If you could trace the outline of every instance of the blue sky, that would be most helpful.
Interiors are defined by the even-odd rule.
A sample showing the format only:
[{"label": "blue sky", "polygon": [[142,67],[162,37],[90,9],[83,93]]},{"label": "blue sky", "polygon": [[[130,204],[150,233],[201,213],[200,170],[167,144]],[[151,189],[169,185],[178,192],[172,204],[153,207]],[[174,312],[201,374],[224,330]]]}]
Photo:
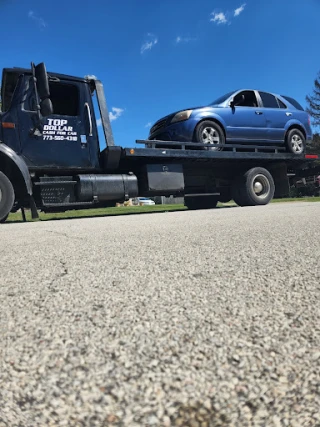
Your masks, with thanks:
[{"label": "blue sky", "polygon": [[179,0],[120,0],[93,0],[89,1],[74,0],[49,2],[41,0],[0,0],[1,34],[2,38],[0,61],[0,68],[15,66],[28,67],[31,61],[38,62],[45,61],[48,70],[80,76],[95,74],[104,84],[116,144],[133,147],[136,139],[147,138],[149,125],[163,116],[179,109],[205,105],[224,93],[243,87],[250,87],[293,96],[305,106],[305,96],[312,91],[314,77],[320,69],[319,49],[320,41],[320,0]]}]

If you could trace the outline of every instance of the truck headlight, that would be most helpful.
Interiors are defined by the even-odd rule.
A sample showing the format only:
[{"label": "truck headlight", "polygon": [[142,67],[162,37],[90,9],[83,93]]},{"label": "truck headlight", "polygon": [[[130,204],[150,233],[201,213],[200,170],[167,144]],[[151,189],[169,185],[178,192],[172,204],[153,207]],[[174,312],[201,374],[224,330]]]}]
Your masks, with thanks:
[{"label": "truck headlight", "polygon": [[170,123],[174,123],[182,121],[188,120],[193,110],[183,110],[185,111],[178,112],[172,119]]}]

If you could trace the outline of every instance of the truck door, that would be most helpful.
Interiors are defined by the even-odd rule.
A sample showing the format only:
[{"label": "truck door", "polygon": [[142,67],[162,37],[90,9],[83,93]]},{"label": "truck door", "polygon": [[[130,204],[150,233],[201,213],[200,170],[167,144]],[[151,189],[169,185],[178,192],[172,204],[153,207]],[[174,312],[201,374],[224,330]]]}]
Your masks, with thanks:
[{"label": "truck door", "polygon": [[89,89],[87,83],[80,81],[59,81],[50,82],[50,91],[54,114],[43,119],[43,132],[29,133],[34,126],[33,120],[34,114],[34,109],[32,105],[32,83],[28,82],[25,99],[19,112],[19,125],[21,152],[30,168],[55,169],[81,170],[94,169],[97,165],[97,150],[92,150],[92,146],[97,146],[97,129],[93,114],[93,108]]}]

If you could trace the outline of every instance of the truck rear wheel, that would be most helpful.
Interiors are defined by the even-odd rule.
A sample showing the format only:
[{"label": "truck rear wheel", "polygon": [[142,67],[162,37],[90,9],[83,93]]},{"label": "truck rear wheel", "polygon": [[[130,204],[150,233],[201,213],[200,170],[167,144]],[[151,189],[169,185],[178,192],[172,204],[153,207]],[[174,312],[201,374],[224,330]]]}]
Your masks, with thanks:
[{"label": "truck rear wheel", "polygon": [[184,198],[184,204],[189,210],[206,209],[211,209],[216,208],[218,202],[218,198],[214,196],[188,196]]},{"label": "truck rear wheel", "polygon": [[238,177],[235,181],[233,188],[233,200],[240,206],[247,206],[266,205],[274,198],[275,186],[273,178],[269,171],[263,168],[257,167],[249,170],[242,176]]},{"label": "truck rear wheel", "polygon": [[15,197],[14,189],[11,182],[3,172],[0,172],[0,222],[5,222],[12,208],[13,208]]},{"label": "truck rear wheel", "polygon": [[219,199],[218,197],[219,202],[223,203],[227,203],[231,201],[232,199],[231,192],[230,188],[225,188],[222,190],[220,190],[220,194]]}]

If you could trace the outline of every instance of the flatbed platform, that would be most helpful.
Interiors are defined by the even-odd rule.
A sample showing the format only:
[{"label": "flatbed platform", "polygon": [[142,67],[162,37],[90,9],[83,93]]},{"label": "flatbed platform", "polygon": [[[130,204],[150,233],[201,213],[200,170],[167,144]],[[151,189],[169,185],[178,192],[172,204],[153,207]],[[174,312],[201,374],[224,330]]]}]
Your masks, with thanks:
[{"label": "flatbed platform", "polygon": [[201,162],[218,163],[246,161],[258,161],[259,163],[272,162],[284,162],[293,167],[302,167],[319,159],[319,155],[309,154],[296,155],[285,151],[285,147],[260,145],[254,145],[226,144],[217,146],[223,149],[220,151],[214,151],[200,148],[208,148],[207,144],[189,143],[162,141],[138,140],[135,142],[146,147],[122,148],[121,156],[122,162],[134,163],[139,161],[154,163],[166,162],[170,163],[175,162]]}]

